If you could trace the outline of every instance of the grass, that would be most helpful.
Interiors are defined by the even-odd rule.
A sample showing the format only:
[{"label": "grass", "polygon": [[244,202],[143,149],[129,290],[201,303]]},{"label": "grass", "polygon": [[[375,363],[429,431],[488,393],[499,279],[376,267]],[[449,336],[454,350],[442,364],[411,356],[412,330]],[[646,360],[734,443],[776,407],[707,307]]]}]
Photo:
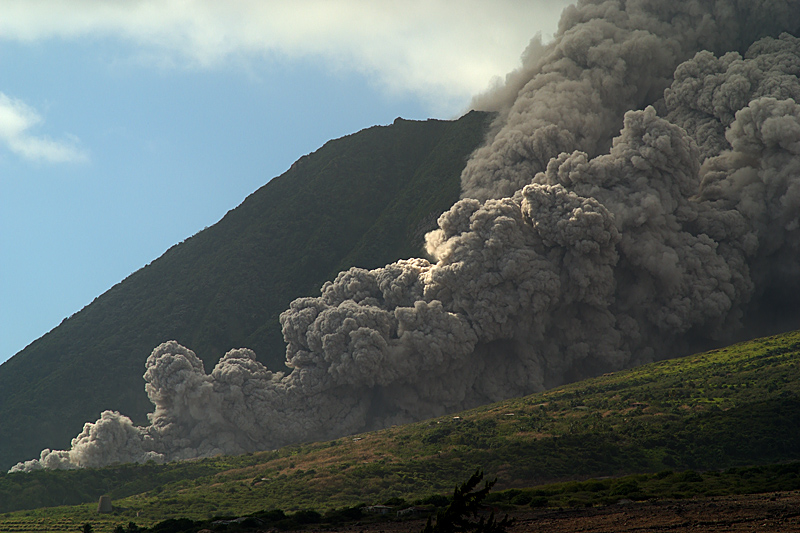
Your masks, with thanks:
[{"label": "grass", "polygon": [[[0,516],[0,531],[43,524],[78,524],[90,518],[96,532],[133,521],[146,527],[168,518],[206,520],[214,516],[241,516],[275,508],[291,513],[310,508],[322,513],[338,508],[402,499],[411,502],[435,494],[447,494],[479,467],[500,480],[494,488],[510,497],[558,506],[595,505],[622,498],[679,497],[798,489],[798,464],[800,457],[800,365],[800,331],[739,344],[715,351],[610,374],[542,393],[479,408],[454,415],[327,442],[304,444],[273,451],[235,457],[222,457],[165,465],[126,465],[96,470],[0,475],[0,512],[23,507],[59,504],[58,490],[80,495],[92,504],[19,511]],[[96,515],[96,499],[103,493],[111,494],[116,510],[114,515]]]},{"label": "grass", "polygon": [[712,497],[800,490],[800,462],[784,464],[767,465],[700,472],[692,470],[679,471],[667,470],[656,473],[631,475],[622,477],[573,481],[544,485],[523,489],[511,489],[489,495],[488,502],[504,506],[559,507],[579,507],[614,504],[623,499],[638,501],[654,499],[669,499],[676,500],[699,497]]}]

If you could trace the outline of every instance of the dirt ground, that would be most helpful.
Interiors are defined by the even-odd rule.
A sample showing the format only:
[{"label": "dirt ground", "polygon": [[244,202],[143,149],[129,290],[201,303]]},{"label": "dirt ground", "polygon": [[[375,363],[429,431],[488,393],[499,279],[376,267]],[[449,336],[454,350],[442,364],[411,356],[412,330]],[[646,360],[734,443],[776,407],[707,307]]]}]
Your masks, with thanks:
[{"label": "dirt ground", "polygon": [[[702,532],[800,532],[800,491],[780,493],[653,502],[625,502],[604,507],[569,509],[548,509],[524,511],[510,514],[517,519],[510,533],[546,532],[551,533]],[[425,520],[408,521],[373,524],[353,524],[333,531],[348,533],[417,533],[425,526]]]}]

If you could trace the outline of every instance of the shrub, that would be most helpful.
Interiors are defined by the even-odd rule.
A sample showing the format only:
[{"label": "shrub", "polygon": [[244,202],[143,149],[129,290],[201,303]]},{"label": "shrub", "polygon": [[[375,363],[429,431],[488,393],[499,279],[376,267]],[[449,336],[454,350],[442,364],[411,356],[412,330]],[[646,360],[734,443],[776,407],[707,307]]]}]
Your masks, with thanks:
[{"label": "shrub", "polygon": [[531,495],[525,493],[521,493],[514,496],[510,501],[511,504],[516,505],[525,505],[529,504],[532,500]]},{"label": "shrub", "polygon": [[437,513],[435,525],[433,524],[430,516],[422,533],[460,533],[465,532],[486,533],[505,533],[507,528],[515,521],[506,516],[500,521],[495,520],[494,511],[487,520],[483,515],[475,522],[479,508],[496,481],[485,482],[484,488],[476,491],[474,490],[483,478],[483,471],[477,470],[467,482],[456,488],[449,506],[445,509]]},{"label": "shrub", "polygon": [[436,507],[444,507],[450,504],[450,499],[446,496],[440,494],[436,494],[425,497],[421,500],[419,500],[419,504],[424,505],[432,505]]},{"label": "shrub", "polygon": [[300,510],[296,512],[290,517],[298,524],[309,524],[318,523],[322,521],[322,516],[317,511],[311,510]]},{"label": "shrub", "polygon": [[539,508],[548,506],[548,499],[544,496],[533,496],[529,504],[531,508]]}]

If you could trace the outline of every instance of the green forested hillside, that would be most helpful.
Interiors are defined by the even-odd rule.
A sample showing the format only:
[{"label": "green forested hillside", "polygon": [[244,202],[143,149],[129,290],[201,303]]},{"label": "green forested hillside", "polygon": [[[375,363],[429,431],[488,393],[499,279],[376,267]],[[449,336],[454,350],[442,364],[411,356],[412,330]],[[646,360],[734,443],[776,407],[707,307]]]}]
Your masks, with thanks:
[{"label": "green forested hillside", "polygon": [[399,119],[391,126],[374,127],[328,143],[315,152],[298,160],[291,169],[251,195],[218,223],[168,250],[164,255],[133,274],[0,366],[0,471],[20,460],[32,458],[43,448],[65,448],[86,421],[94,421],[105,408],[121,411],[142,425],[151,406],[143,390],[144,361],[155,346],[172,338],[194,350],[205,361],[207,372],[228,349],[246,347],[254,349],[262,362],[273,368],[281,368],[285,353],[277,317],[295,297],[318,294],[321,284],[349,266],[373,267],[421,253],[422,234],[433,226],[437,216],[459,198],[459,176],[469,154],[482,141],[489,119],[487,114],[472,112],[457,121],[410,121]]},{"label": "green forested hillside", "polygon": [[[646,497],[650,490],[671,497],[695,494],[744,493],[755,490],[800,490],[800,465],[786,463],[800,460],[800,331],[740,344],[712,352],[665,361],[580,382],[543,393],[477,408],[460,414],[332,441],[293,446],[270,452],[162,465],[126,465],[95,470],[0,475],[0,512],[28,507],[95,502],[100,494],[110,494],[121,510],[114,520],[125,523],[132,517],[143,523],[178,517],[199,519],[217,515],[242,515],[266,509],[328,509],[400,498],[410,501],[450,490],[479,467],[500,480],[496,489],[516,489],[557,482],[573,482],[538,491],[555,502],[578,498],[589,503],[603,498]],[[91,506],[41,512],[41,517],[78,516],[92,511]],[[648,473],[652,475],[619,481],[576,483],[592,478]],[[748,469],[740,467],[771,464],[782,466]]]}]

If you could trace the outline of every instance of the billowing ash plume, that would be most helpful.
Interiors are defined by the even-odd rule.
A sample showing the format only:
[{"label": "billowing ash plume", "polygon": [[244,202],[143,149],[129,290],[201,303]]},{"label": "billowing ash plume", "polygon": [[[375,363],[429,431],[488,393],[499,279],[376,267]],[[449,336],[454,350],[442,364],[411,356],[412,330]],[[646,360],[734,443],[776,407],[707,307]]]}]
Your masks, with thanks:
[{"label": "billowing ash plume", "polygon": [[281,316],[290,374],[271,373],[246,348],[227,353],[208,376],[194,353],[173,341],[160,345],[147,360],[146,390],[155,407],[149,427],[135,427],[125,416],[107,411],[73,440],[70,451],[44,451],[39,459],[17,465],[13,470],[99,466],[115,462],[179,459],[273,448],[287,443],[327,438],[418,419],[555,386],[566,381],[682,353],[730,337],[750,325],[752,313],[779,291],[789,302],[800,288],[800,40],[788,33],[800,30],[800,4],[795,0],[597,1],[566,9],[556,41],[545,46],[534,41],[522,70],[510,75],[506,86],[475,101],[501,111],[491,139],[473,157],[462,175],[463,198],[439,218],[439,228],[425,238],[431,261],[411,258],[371,271],[353,268],[323,286],[320,297],[297,299]]}]

